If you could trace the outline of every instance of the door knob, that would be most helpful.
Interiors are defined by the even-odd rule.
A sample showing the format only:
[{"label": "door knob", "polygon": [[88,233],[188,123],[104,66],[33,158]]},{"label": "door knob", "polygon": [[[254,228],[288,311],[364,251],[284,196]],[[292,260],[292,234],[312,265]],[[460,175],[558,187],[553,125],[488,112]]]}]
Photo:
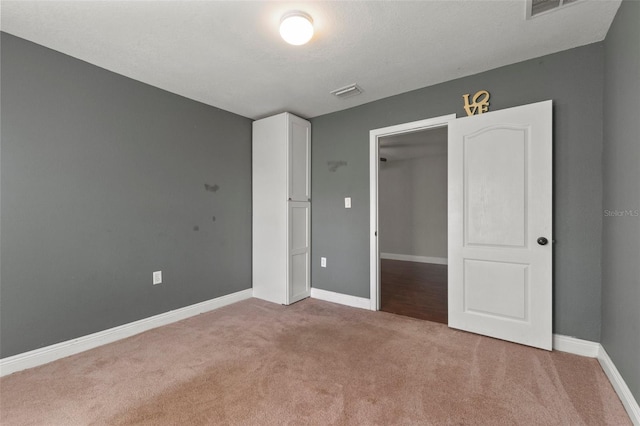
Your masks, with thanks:
[{"label": "door knob", "polygon": [[537,239],[537,243],[540,245],[546,245],[548,242],[547,238],[543,237],[540,237]]}]

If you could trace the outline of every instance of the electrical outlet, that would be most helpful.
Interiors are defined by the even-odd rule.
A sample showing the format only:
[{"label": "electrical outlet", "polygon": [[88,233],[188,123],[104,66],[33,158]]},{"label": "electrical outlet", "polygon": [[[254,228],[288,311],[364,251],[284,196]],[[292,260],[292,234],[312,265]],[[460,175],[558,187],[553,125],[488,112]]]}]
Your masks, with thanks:
[{"label": "electrical outlet", "polygon": [[327,261],[326,257],[321,257],[321,267],[326,268]]},{"label": "electrical outlet", "polygon": [[162,271],[157,271],[153,272],[153,285],[161,284],[162,282]]},{"label": "electrical outlet", "polygon": [[351,208],[351,197],[347,197],[343,200],[345,200],[345,208]]}]

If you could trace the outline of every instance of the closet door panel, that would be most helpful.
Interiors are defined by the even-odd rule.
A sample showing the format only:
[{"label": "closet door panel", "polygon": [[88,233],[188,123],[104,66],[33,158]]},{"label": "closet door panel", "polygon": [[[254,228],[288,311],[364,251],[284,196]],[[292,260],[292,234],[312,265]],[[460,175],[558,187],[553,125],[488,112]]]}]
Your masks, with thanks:
[{"label": "closet door panel", "polygon": [[306,202],[289,202],[289,292],[289,298],[288,303],[292,303],[310,296],[310,203]]},{"label": "closet door panel", "polygon": [[310,201],[310,122],[291,115],[289,115],[289,199],[293,201]]}]

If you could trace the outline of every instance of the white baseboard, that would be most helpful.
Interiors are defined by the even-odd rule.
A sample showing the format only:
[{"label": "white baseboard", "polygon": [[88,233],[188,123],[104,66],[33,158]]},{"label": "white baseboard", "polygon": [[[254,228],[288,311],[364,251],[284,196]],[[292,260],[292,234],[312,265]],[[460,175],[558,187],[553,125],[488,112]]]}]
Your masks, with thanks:
[{"label": "white baseboard", "polygon": [[335,303],[358,308],[370,310],[370,299],[353,296],[320,289],[315,288],[311,288],[311,297],[317,299]]},{"label": "white baseboard", "polygon": [[570,353],[591,358],[597,358],[601,347],[599,343],[562,335],[554,334],[553,337],[553,349],[558,351]]},{"label": "white baseboard", "polygon": [[600,345],[600,350],[597,358],[599,362],[626,410],[632,422],[636,426],[640,426],[640,407],[638,403],[635,399],[626,383],[622,377],[611,359],[602,345]]},{"label": "white baseboard", "polygon": [[0,359],[0,377],[29,368],[35,367],[109,343],[138,334],[145,331],[172,323],[231,304],[247,299],[252,297],[252,288],[199,303],[133,322],[95,333],[45,347],[9,357]]},{"label": "white baseboard", "polygon": [[401,254],[387,253],[380,253],[380,258],[383,259],[395,260],[417,262],[422,263],[426,263],[446,265],[449,263],[447,258],[434,257],[420,256]]},{"label": "white baseboard", "polygon": [[553,334],[553,349],[560,351],[593,358],[597,358],[602,368],[612,385],[634,425],[640,426],[640,408],[638,404],[624,380],[618,371],[615,365],[608,355],[603,346],[599,343],[561,335]]}]

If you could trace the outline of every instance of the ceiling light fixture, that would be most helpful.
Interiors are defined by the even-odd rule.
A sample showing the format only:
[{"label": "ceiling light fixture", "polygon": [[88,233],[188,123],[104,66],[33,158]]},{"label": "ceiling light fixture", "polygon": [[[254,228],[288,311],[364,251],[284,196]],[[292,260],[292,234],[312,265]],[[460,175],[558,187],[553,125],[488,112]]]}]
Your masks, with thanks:
[{"label": "ceiling light fixture", "polygon": [[294,45],[302,45],[308,42],[312,38],[314,31],[312,17],[305,13],[298,11],[287,12],[282,18],[280,25],[280,34],[287,43]]}]

